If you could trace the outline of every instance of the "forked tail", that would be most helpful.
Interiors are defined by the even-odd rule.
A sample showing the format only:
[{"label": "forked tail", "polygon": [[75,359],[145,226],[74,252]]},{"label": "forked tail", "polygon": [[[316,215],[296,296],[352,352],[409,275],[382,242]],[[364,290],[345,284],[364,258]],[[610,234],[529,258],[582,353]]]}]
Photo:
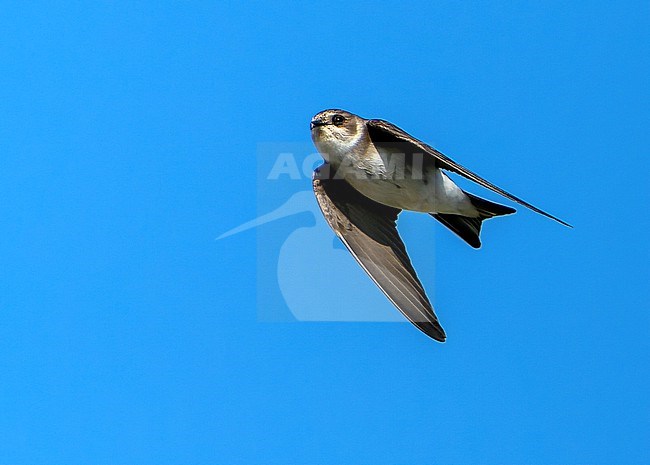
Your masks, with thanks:
[{"label": "forked tail", "polygon": [[480,234],[482,223],[485,219],[491,218],[495,216],[507,215],[517,212],[514,208],[489,201],[466,192],[465,193],[470,199],[473,205],[479,211],[479,216],[475,218],[451,214],[432,213],[431,215],[469,244],[469,245],[475,248],[481,248]]}]

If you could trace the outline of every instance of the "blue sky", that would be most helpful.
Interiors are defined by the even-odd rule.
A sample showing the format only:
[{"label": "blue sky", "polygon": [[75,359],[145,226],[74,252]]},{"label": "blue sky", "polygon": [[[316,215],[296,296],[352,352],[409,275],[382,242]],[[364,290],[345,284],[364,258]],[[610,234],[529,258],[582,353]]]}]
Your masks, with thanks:
[{"label": "blue sky", "polygon": [[[650,317],[648,228],[650,10],[646,2],[493,2],[338,3],[225,5],[220,2],[52,2],[5,5],[1,16],[0,137],[0,465],[37,464],[637,464],[650,462]],[[274,196],[260,196],[261,143],[296,144],[309,154],[309,117],[328,107],[341,107],[366,117],[386,118],[501,186],[575,225],[573,231],[518,207],[518,214],[485,223],[482,250],[472,250],[425,215],[401,215],[400,231],[449,337],[444,345],[429,340],[409,324],[265,321],[264,315],[288,315],[273,276],[274,258],[262,257],[259,246],[314,222],[303,212],[215,242],[218,235],[282,204],[288,194],[309,188],[308,178],[279,184]],[[305,296],[335,300],[325,281],[306,282]],[[328,239],[304,243],[306,259],[332,245]],[[363,274],[350,258],[340,279],[358,280]],[[387,311],[394,311],[385,299],[375,299]],[[470,191],[499,200],[476,186]]]}]

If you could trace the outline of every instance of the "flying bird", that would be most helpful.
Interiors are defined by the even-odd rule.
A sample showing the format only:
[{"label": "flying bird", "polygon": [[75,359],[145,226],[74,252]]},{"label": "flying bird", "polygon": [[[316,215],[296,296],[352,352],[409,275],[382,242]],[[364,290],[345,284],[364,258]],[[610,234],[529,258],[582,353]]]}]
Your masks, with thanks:
[{"label": "flying bird", "polygon": [[344,110],[328,109],[315,115],[310,124],[312,140],[325,162],[314,171],[313,188],[318,203],[326,221],[360,265],[388,298],[407,319],[428,336],[443,343],[446,335],[438,320],[422,285],[411,263],[396,227],[397,217],[402,210],[428,213],[475,249],[481,247],[480,232],[483,221],[490,218],[515,213],[515,209],[483,199],[461,189],[447,175],[445,171],[456,173],[519,204],[569,227],[568,223],[503,190],[387,121],[376,119],[365,119]]}]

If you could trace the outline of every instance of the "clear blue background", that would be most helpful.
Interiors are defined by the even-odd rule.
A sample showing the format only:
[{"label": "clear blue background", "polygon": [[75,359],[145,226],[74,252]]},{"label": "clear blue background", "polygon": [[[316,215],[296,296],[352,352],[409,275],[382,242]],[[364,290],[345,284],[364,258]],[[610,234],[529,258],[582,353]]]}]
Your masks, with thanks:
[{"label": "clear blue background", "polygon": [[[0,25],[0,464],[650,464],[650,350],[648,213],[650,8],[647,2],[493,2],[349,3],[329,1],[301,5],[282,3],[227,6],[217,2],[82,2],[3,5]],[[485,224],[483,250],[474,251],[425,216],[405,215],[400,225],[425,287],[435,291],[435,304],[450,339],[441,346],[407,324],[261,323],[256,320],[256,230],[219,242],[215,236],[256,216],[256,145],[263,141],[309,143],[308,121],[316,111],[339,106],[364,116],[387,118],[511,191],[575,224],[573,231],[526,211]],[[422,257],[435,246],[435,274]]]}]

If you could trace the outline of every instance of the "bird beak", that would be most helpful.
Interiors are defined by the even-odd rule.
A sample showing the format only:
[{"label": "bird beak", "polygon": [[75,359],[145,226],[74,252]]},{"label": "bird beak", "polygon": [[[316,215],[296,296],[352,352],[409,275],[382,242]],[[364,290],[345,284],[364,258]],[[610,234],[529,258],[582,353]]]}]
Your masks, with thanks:
[{"label": "bird beak", "polygon": [[310,126],[310,130],[312,130],[316,127],[323,126],[327,124],[325,121],[319,119],[315,119],[311,121]]},{"label": "bird beak", "polygon": [[[310,205],[313,200],[313,194],[309,191],[301,191],[296,193],[285,202],[282,206],[271,212],[262,215],[253,220],[247,222],[220,235],[216,240],[220,240],[227,237],[234,235],[252,228],[258,227],[265,224],[279,219],[310,210]],[[307,196],[303,195],[306,193],[310,195]]]}]

